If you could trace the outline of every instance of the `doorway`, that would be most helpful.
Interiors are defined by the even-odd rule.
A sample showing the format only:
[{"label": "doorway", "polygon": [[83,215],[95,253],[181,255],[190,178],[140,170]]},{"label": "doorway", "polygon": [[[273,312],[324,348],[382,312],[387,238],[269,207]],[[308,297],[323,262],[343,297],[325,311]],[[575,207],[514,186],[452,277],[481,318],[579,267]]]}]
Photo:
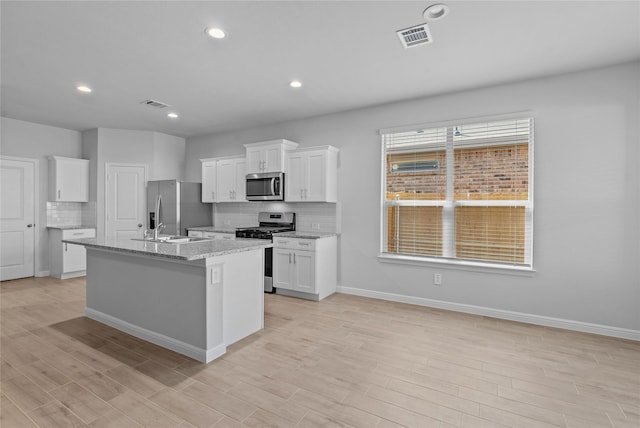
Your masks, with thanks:
[{"label": "doorway", "polygon": [[38,235],[36,231],[36,217],[38,210],[38,193],[37,188],[39,163],[37,159],[21,158],[2,156],[0,160],[0,281],[8,280],[35,276],[37,260],[35,256],[38,245]]},{"label": "doorway", "polygon": [[147,169],[147,165],[135,164],[114,164],[106,163],[106,183],[105,206],[106,210],[105,227],[105,239],[121,239],[142,238],[145,225],[145,216]]}]

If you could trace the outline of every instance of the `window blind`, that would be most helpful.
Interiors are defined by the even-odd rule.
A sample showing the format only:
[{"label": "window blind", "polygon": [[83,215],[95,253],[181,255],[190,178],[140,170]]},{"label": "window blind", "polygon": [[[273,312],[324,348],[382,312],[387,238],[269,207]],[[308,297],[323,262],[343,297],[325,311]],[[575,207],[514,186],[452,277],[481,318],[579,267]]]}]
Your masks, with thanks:
[{"label": "window blind", "polygon": [[461,123],[448,126],[382,134],[385,173],[383,188],[383,233],[382,251],[388,254],[442,258],[507,264],[532,267],[532,220],[533,202],[531,184],[532,178],[533,118],[514,119],[471,123]]}]

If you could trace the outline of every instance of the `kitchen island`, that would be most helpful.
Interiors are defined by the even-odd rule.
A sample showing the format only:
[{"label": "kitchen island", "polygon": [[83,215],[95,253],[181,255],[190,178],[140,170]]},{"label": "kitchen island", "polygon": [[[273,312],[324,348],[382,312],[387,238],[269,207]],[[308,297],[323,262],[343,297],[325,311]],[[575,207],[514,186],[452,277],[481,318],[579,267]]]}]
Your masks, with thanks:
[{"label": "kitchen island", "polygon": [[79,239],[63,241],[70,243],[84,245],[87,251],[87,291],[85,315],[93,319],[148,341],[206,363],[224,354],[227,346],[263,328],[264,314],[263,277],[264,273],[264,249],[272,246],[271,242],[250,239],[229,241],[207,240],[183,243],[164,243],[126,239],[119,240]]}]

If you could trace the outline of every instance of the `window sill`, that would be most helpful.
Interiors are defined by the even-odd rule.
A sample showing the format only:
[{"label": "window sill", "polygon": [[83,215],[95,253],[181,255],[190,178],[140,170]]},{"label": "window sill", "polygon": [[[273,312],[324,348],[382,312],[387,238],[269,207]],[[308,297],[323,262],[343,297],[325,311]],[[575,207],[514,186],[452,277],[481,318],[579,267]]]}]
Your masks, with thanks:
[{"label": "window sill", "polygon": [[430,266],[447,269],[488,273],[493,273],[522,276],[532,276],[537,272],[531,267],[518,266],[496,263],[488,263],[457,260],[432,258],[381,253],[377,256],[379,261],[384,263],[401,264],[419,266]]}]

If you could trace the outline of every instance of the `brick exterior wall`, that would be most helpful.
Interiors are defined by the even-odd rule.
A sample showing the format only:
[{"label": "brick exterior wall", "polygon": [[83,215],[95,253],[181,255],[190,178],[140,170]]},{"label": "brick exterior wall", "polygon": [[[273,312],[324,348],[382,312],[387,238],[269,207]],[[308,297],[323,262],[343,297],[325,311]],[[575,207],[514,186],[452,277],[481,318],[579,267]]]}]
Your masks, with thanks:
[{"label": "brick exterior wall", "polygon": [[[526,199],[528,188],[528,144],[523,144],[503,146],[493,146],[482,148],[463,148],[454,150],[454,191],[456,199]],[[445,150],[429,152],[393,154],[387,155],[387,186],[388,198],[394,198],[397,193],[401,199],[446,199],[446,166]],[[391,169],[395,162],[438,160],[440,170],[411,173],[394,173]]]}]

